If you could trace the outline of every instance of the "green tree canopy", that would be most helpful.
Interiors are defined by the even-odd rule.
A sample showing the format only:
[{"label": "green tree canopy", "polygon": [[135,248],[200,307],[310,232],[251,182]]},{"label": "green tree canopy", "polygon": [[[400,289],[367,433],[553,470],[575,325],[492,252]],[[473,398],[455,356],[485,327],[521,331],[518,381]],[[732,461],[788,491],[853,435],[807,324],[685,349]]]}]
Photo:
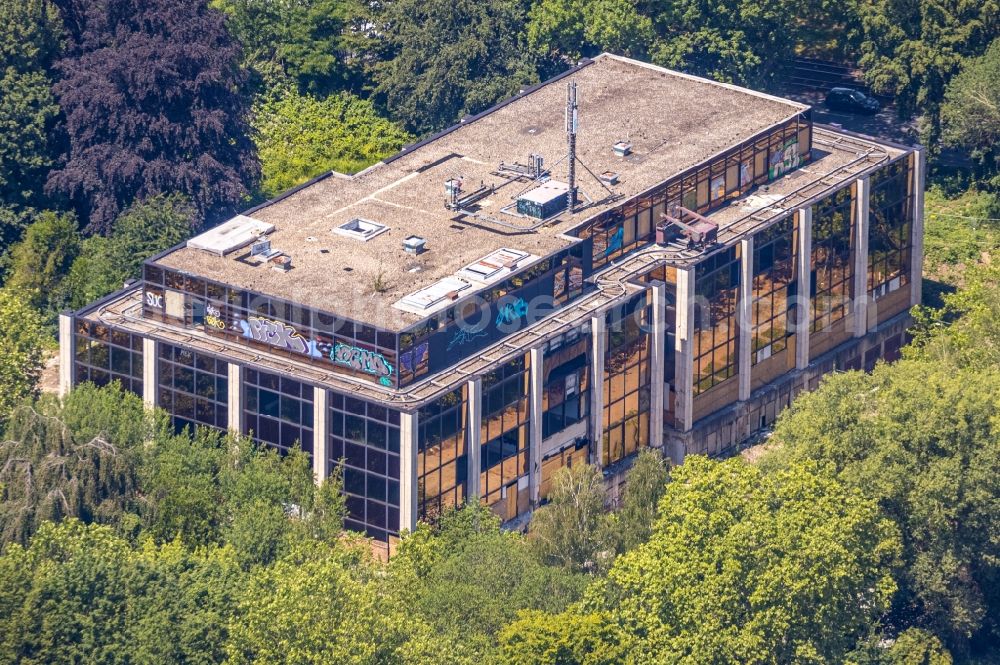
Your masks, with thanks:
[{"label": "green tree canopy", "polygon": [[45,0],[0,0],[0,248],[8,247],[17,240],[34,207],[43,207],[42,186],[56,156],[55,123],[60,110],[51,91],[50,67],[60,50],[62,23],[55,6]]},{"label": "green tree canopy", "polygon": [[943,135],[945,143],[968,151],[979,163],[979,176],[995,192],[1000,192],[1000,119],[1000,36],[991,43],[983,56],[966,60],[960,73],[951,80],[946,88],[942,107]]},{"label": "green tree canopy", "polygon": [[572,63],[585,56],[592,57],[604,51],[632,57],[644,57],[655,36],[651,19],[640,14],[631,0],[542,0],[531,7],[527,29],[529,46],[541,59],[554,61],[552,69],[565,65],[565,61]]},{"label": "green tree canopy", "polygon": [[613,539],[608,531],[608,524],[606,512],[606,492],[601,471],[596,467],[587,464],[561,468],[554,476],[548,503],[535,511],[530,525],[529,538],[542,560],[577,571],[595,571],[603,568],[612,555]]},{"label": "green tree canopy", "polygon": [[947,83],[960,69],[964,59],[981,55],[1000,31],[1000,6],[996,0],[924,0],[918,3],[907,0],[875,0],[859,3],[862,31],[860,66],[864,69],[866,80],[876,92],[894,96],[901,117],[908,117],[916,111],[926,115],[921,130],[921,141],[933,151],[941,135],[940,109]]},{"label": "green tree canopy", "polygon": [[517,0],[497,0],[493,2],[478,2],[474,0],[400,0],[381,4],[374,17],[372,53],[377,60],[371,70],[374,98],[410,132],[420,135],[441,129],[456,122],[464,116],[480,112],[538,80],[534,64],[524,51],[525,6]]},{"label": "green tree canopy", "polygon": [[766,468],[782,468],[796,460],[813,460],[836,472],[842,481],[878,501],[903,534],[903,574],[898,577],[901,589],[894,612],[897,624],[908,625],[914,616],[958,651],[966,650],[971,639],[996,629],[993,620],[1000,606],[995,583],[1000,559],[1000,527],[995,519],[1000,495],[1000,437],[996,415],[1000,399],[1000,375],[993,366],[961,371],[938,359],[911,358],[878,367],[873,374],[849,373],[828,378],[819,390],[799,398],[778,422],[774,439],[782,444],[765,462]]},{"label": "green tree canopy", "polygon": [[37,216],[34,222],[26,229],[23,240],[12,248],[10,265],[7,278],[7,285],[30,294],[31,304],[52,320],[67,303],[69,296],[64,287],[64,279],[80,250],[80,239],[75,218],[70,214],[59,214],[52,212],[43,212]]},{"label": "green tree canopy", "polygon": [[665,459],[659,451],[644,448],[638,454],[629,472],[621,503],[616,512],[612,515],[609,530],[614,535],[619,553],[631,550],[648,540],[651,534],[660,501],[666,489],[668,474]]},{"label": "green tree canopy", "polygon": [[4,434],[4,426],[15,407],[25,400],[37,394],[37,388],[44,362],[44,351],[47,341],[43,331],[42,317],[30,304],[30,295],[8,288],[0,289],[0,319],[6,328],[7,340],[0,348],[0,394],[0,435]]},{"label": "green tree canopy", "polygon": [[360,170],[400,150],[412,137],[397,125],[379,116],[372,103],[347,93],[334,94],[323,99],[288,90],[261,100],[255,110],[254,123],[257,147],[263,170],[262,193],[269,198],[330,170],[350,174]]},{"label": "green tree canopy", "polygon": [[186,197],[178,194],[156,196],[148,200],[135,203],[115,220],[110,236],[91,236],[81,241],[79,254],[73,262],[64,284],[72,307],[79,308],[121,288],[126,280],[140,277],[143,261],[181,242],[190,236],[192,230],[202,224],[199,213]]},{"label": "green tree canopy", "polygon": [[892,523],[880,515],[876,503],[818,473],[814,466],[802,465],[768,475],[737,458],[720,463],[691,456],[676,470],[660,504],[660,513],[650,541],[617,559],[606,580],[596,582],[588,591],[585,611],[606,613],[623,634],[633,656],[656,654],[661,661],[735,662],[746,663],[838,662],[888,607],[895,585],[890,573],[901,544]]}]

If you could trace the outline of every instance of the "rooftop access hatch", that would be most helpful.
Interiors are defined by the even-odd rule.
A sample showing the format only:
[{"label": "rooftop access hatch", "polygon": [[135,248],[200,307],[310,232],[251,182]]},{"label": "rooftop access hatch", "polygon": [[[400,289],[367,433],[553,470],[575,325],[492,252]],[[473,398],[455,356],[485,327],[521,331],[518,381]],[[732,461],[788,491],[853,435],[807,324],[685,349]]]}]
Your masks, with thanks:
[{"label": "rooftop access hatch", "polygon": [[274,230],[274,225],[243,215],[239,215],[187,241],[187,247],[204,250],[222,256],[249,244],[261,236]]},{"label": "rooftop access hatch", "polygon": [[388,230],[388,226],[370,220],[359,218],[353,218],[350,220],[332,229],[334,233],[361,240],[365,242]]},{"label": "rooftop access hatch", "polygon": [[503,248],[493,252],[473,263],[467,265],[457,272],[458,276],[462,278],[488,284],[498,280],[517,269],[519,266],[523,266],[527,259],[538,258],[526,252],[508,248]]},{"label": "rooftop access hatch", "polygon": [[405,296],[393,305],[398,309],[420,315],[426,315],[448,304],[472,287],[471,283],[454,276],[443,279],[429,286]]}]

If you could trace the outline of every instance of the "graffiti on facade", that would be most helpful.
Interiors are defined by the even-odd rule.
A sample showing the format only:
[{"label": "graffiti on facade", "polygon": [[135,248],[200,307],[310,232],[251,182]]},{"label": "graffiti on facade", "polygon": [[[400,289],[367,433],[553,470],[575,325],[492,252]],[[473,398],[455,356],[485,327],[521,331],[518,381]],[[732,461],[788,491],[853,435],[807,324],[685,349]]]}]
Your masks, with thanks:
[{"label": "graffiti on facade", "polygon": [[148,306],[157,308],[162,310],[163,306],[163,295],[147,291],[145,294],[146,302]]},{"label": "graffiti on facade", "polygon": [[461,327],[460,327],[449,342],[446,351],[451,351],[453,347],[463,346],[477,338],[485,336],[486,332],[467,330]]},{"label": "graffiti on facade", "polygon": [[496,326],[512,323],[527,315],[528,311],[528,305],[524,299],[519,297],[515,301],[506,303],[500,306],[495,322]]},{"label": "graffiti on facade", "polygon": [[608,242],[608,245],[604,253],[605,258],[614,252],[622,249],[624,237],[624,226],[618,228],[610,238]]},{"label": "graffiti on facade", "polygon": [[224,320],[220,309],[210,304],[206,305],[206,313],[204,321],[205,325],[211,327],[221,330],[226,330],[226,324]]},{"label": "graffiti on facade", "polygon": [[260,317],[250,317],[245,321],[239,321],[244,337],[317,358],[322,357],[315,341],[305,339],[293,327],[278,321]]},{"label": "graffiti on facade", "polygon": [[392,383],[389,377],[393,374],[394,368],[382,354],[368,350],[338,342],[329,356],[336,363],[347,366],[353,369],[380,377],[380,383],[387,386]]},{"label": "graffiti on facade", "polygon": [[400,357],[400,362],[402,366],[408,373],[413,374],[417,372],[422,366],[427,363],[429,354],[429,343],[425,341],[415,346],[410,350],[402,353]]}]

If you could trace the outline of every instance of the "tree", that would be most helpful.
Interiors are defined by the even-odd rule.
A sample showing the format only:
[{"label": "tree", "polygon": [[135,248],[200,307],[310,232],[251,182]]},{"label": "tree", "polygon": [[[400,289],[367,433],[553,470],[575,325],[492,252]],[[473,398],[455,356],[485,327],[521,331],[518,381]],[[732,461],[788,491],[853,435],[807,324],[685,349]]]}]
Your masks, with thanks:
[{"label": "tree", "polygon": [[[801,397],[778,422],[773,439],[781,444],[764,462],[766,468],[783,468],[799,460],[812,460],[830,469],[846,484],[877,500],[903,533],[903,570],[897,579],[900,587],[893,613],[893,624],[927,626],[955,652],[965,652],[974,639],[985,639],[995,630],[1000,598],[995,586],[1000,558],[1000,529],[995,518],[1000,490],[1000,433],[995,415],[1000,404],[1000,375],[993,365],[962,369],[927,346],[920,353],[934,353],[929,358],[913,357],[876,368],[874,374],[848,373],[828,378],[818,391]],[[979,337],[975,345],[995,347],[995,340]]]},{"label": "tree", "polygon": [[543,59],[574,62],[584,56],[591,57],[605,51],[627,56],[640,58],[645,55],[655,36],[651,19],[639,14],[635,5],[628,0],[543,0],[531,8],[527,29],[529,46]]},{"label": "tree", "polygon": [[158,253],[177,245],[190,236],[192,230],[202,225],[199,213],[185,196],[174,194],[156,196],[148,200],[135,203],[115,220],[110,237],[94,236],[86,238],[81,242],[79,254],[73,262],[65,281],[72,308],[79,308],[123,287],[124,281],[140,277],[143,262]]},{"label": "tree", "polygon": [[60,48],[61,21],[55,7],[44,0],[0,0],[0,247],[8,247],[19,239],[21,229],[34,208],[43,205],[40,186],[54,162],[56,150],[52,139],[59,110],[52,93],[49,69]]},{"label": "tree", "polygon": [[619,509],[614,513],[610,530],[617,542],[619,554],[631,550],[650,538],[657,513],[657,508],[665,491],[668,478],[668,471],[663,457],[659,452],[643,448],[638,454],[632,467],[629,472],[623,498]]},{"label": "tree", "polygon": [[406,638],[404,617],[393,612],[381,599],[376,584],[366,580],[357,559],[341,551],[327,549],[314,552],[297,553],[253,572],[245,594],[240,601],[237,618],[230,627],[230,639],[226,647],[229,662],[236,664],[256,662],[279,663],[377,663],[398,662],[397,650]]},{"label": "tree", "polygon": [[543,560],[577,571],[594,571],[599,570],[610,553],[610,541],[605,515],[606,494],[601,470],[589,465],[578,465],[558,470],[554,477],[548,504],[536,510],[531,521],[529,537]]},{"label": "tree", "polygon": [[501,654],[503,662],[515,665],[616,665],[625,661],[628,652],[620,642],[621,637],[616,628],[607,618],[598,614],[581,614],[571,611],[556,615],[535,611],[521,613],[520,618],[504,629],[501,635]]},{"label": "tree", "polygon": [[66,117],[68,160],[49,175],[47,191],[67,196],[91,230],[107,233],[118,214],[134,202],[164,193],[185,193],[205,218],[215,220],[240,204],[256,184],[260,174],[250,135],[248,99],[240,91],[245,80],[239,69],[240,50],[226,32],[223,15],[207,7],[204,0],[103,0],[99,2],[63,0],[73,38],[68,54],[55,65],[62,78],[53,88]]},{"label": "tree", "polygon": [[374,17],[372,55],[377,60],[371,70],[374,98],[409,131],[419,135],[441,129],[468,115],[480,112],[537,80],[537,74],[524,49],[525,13],[523,4],[517,0],[500,0],[485,3],[472,0],[401,0],[382,4]]},{"label": "tree", "polygon": [[175,543],[158,546],[148,542],[136,550],[108,526],[86,525],[73,518],[58,524],[44,523],[27,548],[11,544],[0,557],[0,657],[6,662],[158,662],[221,663],[229,625],[246,579],[227,548],[189,552]]},{"label": "tree", "polygon": [[63,281],[80,249],[80,240],[75,219],[71,214],[59,214],[52,212],[45,212],[40,214],[25,232],[23,240],[11,249],[11,263],[6,284],[11,288],[19,289],[31,296],[30,304],[51,319],[68,303],[69,295],[64,288]]},{"label": "tree", "polygon": [[618,558],[605,581],[598,581],[588,591],[583,612],[604,612],[623,634],[633,656],[655,653],[662,662],[734,662],[747,663],[838,662],[888,607],[895,586],[890,572],[900,548],[899,537],[890,521],[880,515],[876,503],[818,473],[815,466],[799,465],[769,476],[738,458],[720,462],[691,456],[676,470],[660,504],[660,513],[650,541]]},{"label": "tree", "polygon": [[875,92],[894,96],[900,117],[906,118],[916,112],[925,114],[921,129],[921,141],[934,151],[940,136],[940,109],[947,83],[959,70],[964,59],[982,54],[1000,29],[1000,15],[996,1],[936,0],[913,2],[906,0],[876,0],[860,3],[862,34],[860,64],[864,71],[866,80]]},{"label": "tree", "polygon": [[[518,610],[561,611],[582,595],[586,577],[545,565],[538,561],[521,535],[501,530],[499,519],[478,503],[471,503],[458,510],[445,512],[436,528],[421,524],[414,533],[404,538],[396,554],[389,562],[386,584],[395,605],[416,616],[437,636],[435,647],[448,651],[448,657],[439,656],[436,661],[480,663],[494,655],[501,630],[518,617]],[[427,640],[418,633],[410,638],[410,644]]]},{"label": "tree", "polygon": [[364,12],[361,3],[341,0],[309,0],[276,3],[265,0],[215,0],[211,5],[226,13],[229,30],[244,48],[247,62],[269,89],[286,77],[296,82],[301,91],[317,94],[324,94],[356,84],[359,75],[358,68],[351,60],[351,35]]},{"label": "tree", "polygon": [[657,64],[726,82],[758,85],[773,75],[791,56],[795,41],[796,6],[791,0],[763,3],[752,0],[717,0],[707,3],[700,0],[681,0],[665,4],[649,3],[646,10],[653,20],[658,39],[650,49],[653,61]]},{"label": "tree", "polygon": [[354,173],[400,150],[412,137],[395,124],[380,117],[371,103],[346,93],[337,94],[322,99],[288,90],[282,94],[267,98],[258,105],[254,119],[257,146],[263,168],[262,191],[265,196],[273,196],[331,169],[343,173]]},{"label": "tree", "polygon": [[[44,365],[44,352],[47,340],[43,332],[42,317],[30,304],[28,295],[9,288],[0,289],[0,320],[4,323],[7,339],[0,349],[0,386],[4,386],[0,394],[0,434],[4,434],[4,427],[12,412],[21,402],[37,395],[38,385]],[[0,491],[4,490],[0,483]]]},{"label": "tree", "polygon": [[993,191],[1000,193],[1000,130],[1000,36],[991,43],[982,57],[966,60],[961,72],[950,81],[945,90],[944,102],[941,109],[943,126],[943,137],[946,144],[967,150],[979,163],[981,180],[987,182]]},{"label": "tree", "polygon": [[137,513],[139,455],[142,442],[153,439],[163,423],[145,412],[141,399],[121,391],[117,384],[100,389],[88,384],[77,387],[62,402],[48,395],[33,404],[24,404],[13,413],[0,449],[0,543],[15,542],[26,543],[43,522],[75,517],[84,521],[119,525],[128,529],[124,515]]}]

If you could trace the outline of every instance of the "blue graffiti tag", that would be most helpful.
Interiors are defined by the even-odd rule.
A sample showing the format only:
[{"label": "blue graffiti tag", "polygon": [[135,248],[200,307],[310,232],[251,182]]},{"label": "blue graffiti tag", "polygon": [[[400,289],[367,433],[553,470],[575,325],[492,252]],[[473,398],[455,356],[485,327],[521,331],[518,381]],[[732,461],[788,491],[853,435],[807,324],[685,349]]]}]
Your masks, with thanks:
[{"label": "blue graffiti tag", "polygon": [[508,302],[500,307],[495,322],[496,326],[511,323],[528,314],[528,305],[524,299],[519,297],[513,302]]},{"label": "blue graffiti tag", "polygon": [[389,378],[394,372],[393,365],[380,353],[338,342],[330,354],[330,359],[336,363],[350,367],[355,370],[375,375],[380,377],[380,384],[391,385]]},{"label": "blue graffiti tag", "polygon": [[459,329],[452,338],[447,346],[446,351],[450,351],[454,346],[462,346],[475,339],[486,335],[486,332],[475,332]]},{"label": "blue graffiti tag", "polygon": [[624,227],[619,227],[609,240],[607,248],[604,253],[605,257],[616,251],[621,249],[623,245],[624,235]]}]

